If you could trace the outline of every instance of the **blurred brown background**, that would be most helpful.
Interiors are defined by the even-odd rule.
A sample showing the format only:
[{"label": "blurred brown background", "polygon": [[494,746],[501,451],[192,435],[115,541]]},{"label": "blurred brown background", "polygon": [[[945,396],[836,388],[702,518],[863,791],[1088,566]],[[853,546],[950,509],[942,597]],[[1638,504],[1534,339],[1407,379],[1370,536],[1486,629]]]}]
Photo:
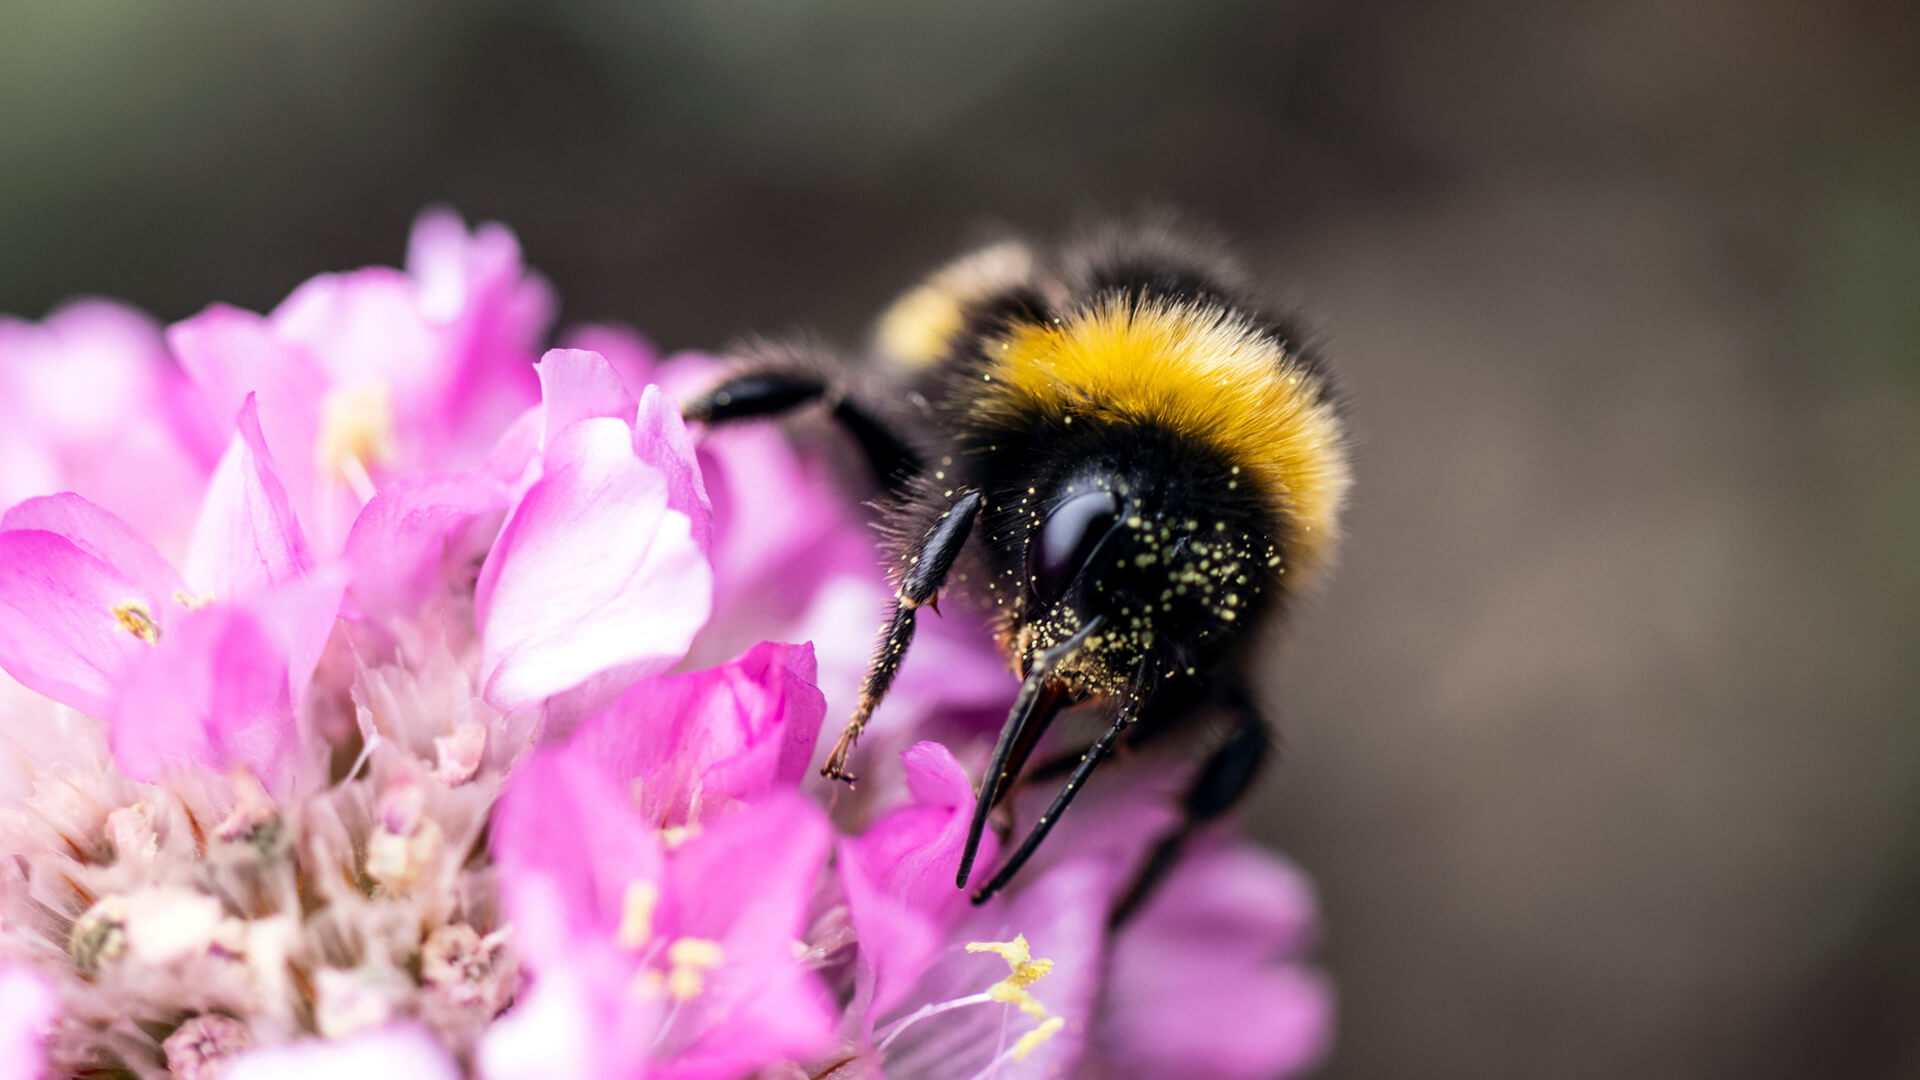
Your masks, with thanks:
[{"label": "blurred brown background", "polygon": [[265,309],[314,270],[398,261],[410,216],[434,199],[512,224],[575,318],[623,317],[670,346],[713,346],[748,328],[853,333],[889,293],[990,219],[1048,232],[1079,214],[1164,201],[1220,223],[1323,326],[1356,400],[1360,483],[1346,568],[1273,674],[1290,760],[1257,799],[1255,825],[1319,878],[1344,1011],[1333,1077],[1868,1077],[1920,1075],[1920,400],[1920,5],[1892,0],[1391,3],[1387,0],[1119,5],[1088,0],[907,4],[860,0],[686,0],[648,5],[470,2],[458,7],[8,2],[0,20],[0,310],[36,316],[75,292],[116,294],[175,319],[216,298]]}]

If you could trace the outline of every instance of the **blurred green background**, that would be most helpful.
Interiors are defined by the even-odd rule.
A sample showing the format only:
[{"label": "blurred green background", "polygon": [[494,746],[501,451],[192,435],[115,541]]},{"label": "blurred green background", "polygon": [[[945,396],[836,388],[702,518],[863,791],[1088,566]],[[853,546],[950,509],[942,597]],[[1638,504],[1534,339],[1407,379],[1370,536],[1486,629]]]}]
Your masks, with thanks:
[{"label": "blurred green background", "polygon": [[847,0],[385,4],[7,2],[0,21],[0,310],[36,317],[74,293],[119,295],[172,320],[218,298],[264,310],[316,270],[398,261],[410,217],[430,200],[510,223],[564,298],[567,319],[625,318],[672,348],[809,325],[848,338],[891,292],[991,222],[1049,233],[1085,214],[1167,202],[1218,223],[1323,330],[1356,400],[1359,484],[1345,569],[1267,674],[1288,751],[1249,816],[1320,881],[1343,1012],[1334,1077],[1884,1077],[1920,1075],[1920,7],[1907,0],[1396,3],[1384,0],[1136,5],[1060,0],[940,5]]}]

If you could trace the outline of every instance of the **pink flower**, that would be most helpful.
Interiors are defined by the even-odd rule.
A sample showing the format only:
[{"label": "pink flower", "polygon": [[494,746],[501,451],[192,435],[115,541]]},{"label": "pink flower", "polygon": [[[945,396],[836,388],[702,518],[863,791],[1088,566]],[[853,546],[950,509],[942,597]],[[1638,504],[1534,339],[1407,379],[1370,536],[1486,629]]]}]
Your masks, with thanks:
[{"label": "pink flower", "polygon": [[455,471],[480,465],[502,429],[538,396],[531,366],[552,316],[554,302],[545,282],[523,270],[514,236],[500,225],[483,225],[470,234],[450,211],[428,211],[415,223],[406,273],[381,267],[317,277],[299,288],[268,317],[217,305],[169,330],[172,349],[211,401],[214,416],[232,417],[246,394],[257,394],[270,449],[283,468],[291,499],[325,555],[339,551],[358,509],[388,478],[426,471]]},{"label": "pink flower", "polygon": [[834,1020],[824,987],[797,961],[794,944],[806,929],[809,904],[828,852],[830,829],[821,810],[794,793],[779,794],[708,824],[672,848],[610,778],[583,753],[571,749],[542,751],[516,774],[496,813],[494,847],[502,868],[505,900],[536,978],[523,1015],[498,1027],[481,1049],[482,1072],[492,1080],[553,1075],[558,1063],[568,1076],[726,1078],[824,1049]]},{"label": "pink flower", "polygon": [[118,764],[130,775],[149,780],[165,769],[188,764],[220,771],[242,764],[275,790],[291,782],[296,707],[304,698],[338,606],[342,583],[330,575],[311,577],[303,536],[267,457],[250,396],[242,409],[238,431],[210,486],[187,557],[196,579],[190,584],[124,522],[71,493],[30,500],[0,516],[0,665],[23,684],[111,723]]},{"label": "pink flower", "polygon": [[0,316],[0,507],[32,497],[77,489],[134,527],[163,551],[176,554],[183,549],[203,484],[222,446],[207,408],[167,351],[158,326],[144,314],[110,301],[89,300],[66,305],[38,325]]}]

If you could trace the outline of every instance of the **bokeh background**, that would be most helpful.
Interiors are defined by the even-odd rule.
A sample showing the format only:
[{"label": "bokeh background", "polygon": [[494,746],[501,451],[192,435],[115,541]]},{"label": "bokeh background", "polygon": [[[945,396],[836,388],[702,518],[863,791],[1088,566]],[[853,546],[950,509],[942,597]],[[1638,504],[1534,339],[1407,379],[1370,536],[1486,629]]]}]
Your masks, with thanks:
[{"label": "bokeh background", "polygon": [[1920,8],[1907,0],[1267,2],[680,0],[658,3],[46,3],[0,2],[0,310],[35,317],[74,293],[115,294],[173,320],[217,298],[265,310],[312,272],[399,260],[410,217],[431,200],[510,223],[563,296],[568,319],[624,318],[672,348],[809,325],[847,340],[894,289],[991,223],[1050,233],[1089,213],[1171,203],[1236,233],[1251,261],[1322,328],[1355,400],[1360,478],[1345,569],[1266,675],[1288,756],[1249,809],[1253,826],[1320,881],[1344,1019],[1331,1077],[1887,1077],[1920,1075],[1920,75]]}]

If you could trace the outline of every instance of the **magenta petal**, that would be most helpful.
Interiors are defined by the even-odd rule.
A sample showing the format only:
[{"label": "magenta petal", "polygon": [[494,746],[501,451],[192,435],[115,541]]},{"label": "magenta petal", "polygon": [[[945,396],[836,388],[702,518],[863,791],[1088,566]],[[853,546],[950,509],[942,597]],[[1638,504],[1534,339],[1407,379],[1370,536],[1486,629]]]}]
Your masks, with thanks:
[{"label": "magenta petal", "polygon": [[430,595],[464,579],[471,581],[472,568],[454,563],[475,547],[474,529],[482,532],[489,543],[509,502],[509,492],[503,483],[485,474],[407,477],[388,486],[364,507],[356,519],[346,542],[345,557],[352,570],[352,591],[362,611],[381,618],[413,614]]},{"label": "magenta petal", "polygon": [[290,792],[300,747],[291,699],[288,650],[268,625],[246,609],[217,604],[176,619],[158,646],[132,659],[120,680],[119,692],[107,716],[113,753],[122,771],[136,779],[155,782],[171,768],[196,767],[220,773],[244,765],[276,796]]},{"label": "magenta petal", "polygon": [[669,481],[660,469],[634,455],[632,429],[615,419],[590,419],[573,424],[555,438],[546,455],[545,472],[515,507],[486,561],[476,590],[476,621],[482,631],[484,698],[504,712],[526,707],[600,677],[617,675],[627,682],[666,669],[678,661],[710,613],[711,570],[695,539],[695,521],[668,508]]},{"label": "magenta petal", "polygon": [[0,1076],[29,1079],[41,1076],[45,1067],[44,1040],[58,1012],[58,996],[45,979],[32,969],[19,966],[0,967]]},{"label": "magenta petal", "polygon": [[718,941],[727,959],[701,1002],[711,1024],[660,1074],[690,1080],[745,1075],[762,1066],[816,1052],[830,1044],[834,1018],[822,986],[795,962],[791,944],[802,935],[818,877],[829,851],[832,830],[819,806],[797,793],[779,793],[705,828],[670,854],[669,889],[660,919],[675,935]]},{"label": "magenta petal", "polygon": [[[1005,1061],[997,1075],[1000,1080],[1026,1080],[1075,1075],[1102,989],[1107,942],[1106,913],[1124,877],[1104,858],[1068,861],[1025,883],[1016,895],[973,910],[949,940],[953,945],[921,979],[912,996],[882,1021],[890,1020],[918,1004],[945,1001],[980,992],[1007,973],[1006,965],[995,956],[966,953],[957,946],[969,941],[1007,941],[1022,933],[1028,939],[1033,956],[1054,961],[1053,971],[1028,989],[1053,1015],[1066,1019],[1066,1027],[1022,1062]],[[1002,1046],[1033,1026],[1033,1021],[1009,1008],[964,1008],[925,1020],[908,1029],[884,1054],[887,1075],[936,1080],[969,1080],[979,1074]],[[1174,1070],[1173,1076],[1207,1076],[1204,1071]]]},{"label": "magenta petal", "polygon": [[1315,1065],[1328,1049],[1332,1036],[1333,995],[1324,977],[1287,958],[1305,945],[1312,932],[1315,907],[1310,884],[1286,862],[1246,844],[1232,845],[1211,837],[1191,849],[1179,867],[1117,941],[1111,963],[1106,1006],[1095,1041],[1115,1076],[1154,1077],[1176,1068],[1232,1080],[1294,1075]]},{"label": "magenta petal", "polygon": [[424,1029],[405,1024],[335,1041],[313,1040],[249,1051],[237,1057],[220,1069],[221,1080],[459,1080],[461,1073],[443,1046]]},{"label": "magenta petal", "polygon": [[[897,1004],[939,952],[952,924],[967,911],[967,893],[956,887],[954,879],[970,821],[974,798],[967,774],[943,745],[923,741],[901,755],[913,804],[891,812],[858,838],[842,840],[840,867],[854,924],[861,944],[861,962],[869,967],[874,986],[870,1016],[883,1014]],[[983,838],[971,883],[978,885],[997,865],[999,839],[990,831]]]},{"label": "magenta petal", "polygon": [[171,595],[172,590],[183,588],[182,580],[165,558],[127,523],[77,494],[64,493],[26,500],[0,517],[0,532],[16,530],[41,530],[61,535],[92,557],[115,568],[128,579],[143,583],[151,593]]},{"label": "magenta petal", "polygon": [[0,518],[0,628],[0,667],[34,690],[86,712],[101,716],[111,698],[114,682],[126,663],[164,635],[178,607],[179,576],[122,522],[77,496],[61,495],[27,501]]},{"label": "magenta petal", "polygon": [[548,351],[536,365],[540,380],[544,413],[542,443],[547,445],[565,428],[580,420],[607,417],[625,420],[635,414],[637,403],[614,368],[598,353],[576,349],[554,349]]},{"label": "magenta petal", "polygon": [[512,775],[495,810],[490,841],[501,872],[503,901],[515,924],[531,931],[531,940],[522,941],[523,954],[534,969],[562,960],[576,942],[603,949],[619,926],[629,886],[639,882],[658,883],[662,875],[662,852],[655,830],[641,819],[619,788],[593,764],[566,750],[542,749]]},{"label": "magenta petal", "polygon": [[811,646],[762,643],[737,660],[713,669],[656,677],[642,681],[573,734],[569,746],[599,765],[614,781],[637,786],[643,815],[659,825],[675,825],[703,819],[708,810],[755,797],[773,787],[793,787],[807,771],[825,712],[825,701],[814,683],[816,669]]},{"label": "magenta petal", "polygon": [[255,394],[248,393],[236,418],[237,430],[210,483],[186,558],[185,574],[194,587],[219,599],[245,597],[300,577],[313,565],[307,544],[262,433]]}]

